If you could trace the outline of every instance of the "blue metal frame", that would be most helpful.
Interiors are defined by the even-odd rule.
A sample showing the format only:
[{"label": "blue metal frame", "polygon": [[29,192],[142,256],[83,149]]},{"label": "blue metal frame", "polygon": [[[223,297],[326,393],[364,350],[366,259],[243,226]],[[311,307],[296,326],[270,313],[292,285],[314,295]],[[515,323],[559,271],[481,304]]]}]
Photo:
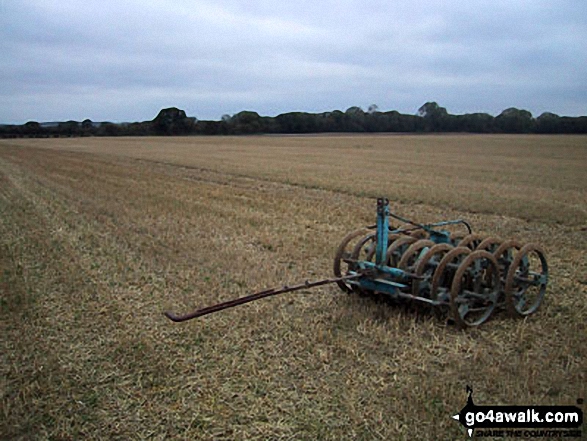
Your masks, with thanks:
[{"label": "blue metal frame", "polygon": [[376,247],[376,264],[379,266],[385,264],[387,248],[388,246],[389,220],[389,202],[387,198],[378,198],[377,203],[377,224]]},{"label": "blue metal frame", "polygon": [[389,280],[391,279],[402,280],[410,277],[405,272],[399,269],[386,266],[386,257],[388,245],[389,229],[389,218],[390,214],[389,205],[389,200],[386,198],[377,198],[376,242],[375,263],[367,261],[361,261],[357,262],[357,269],[368,274],[361,277],[355,282],[362,289],[374,292],[380,292],[395,297],[399,296],[399,290],[409,287],[405,284]]},{"label": "blue metal frame", "polygon": [[[353,284],[367,291],[382,293],[394,297],[408,297],[436,304],[438,302],[401,292],[409,287],[408,282],[415,276],[398,268],[390,267],[386,265],[389,234],[389,216],[393,217],[411,224],[428,232],[431,240],[435,243],[450,243],[450,232],[442,230],[435,230],[433,227],[463,223],[470,229],[469,225],[462,220],[446,221],[425,225],[413,223],[390,213],[389,200],[385,198],[377,198],[376,240],[375,263],[368,261],[356,261],[357,273],[364,273],[358,280],[349,281],[348,284]],[[391,233],[405,231],[403,230],[393,230]]]}]

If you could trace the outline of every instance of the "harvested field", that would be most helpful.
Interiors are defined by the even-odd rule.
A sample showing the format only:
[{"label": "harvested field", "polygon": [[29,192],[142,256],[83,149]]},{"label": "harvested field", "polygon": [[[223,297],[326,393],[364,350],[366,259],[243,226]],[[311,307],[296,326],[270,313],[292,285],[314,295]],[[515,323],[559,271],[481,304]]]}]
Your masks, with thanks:
[{"label": "harvested field", "polygon": [[[587,193],[587,136],[461,136],[378,136],[24,139],[0,141],[0,194],[1,434],[4,439],[451,439],[465,436],[461,427],[450,417],[466,404],[465,385],[473,386],[477,404],[572,404],[586,395]],[[551,275],[547,296],[539,312],[521,321],[500,314],[481,327],[461,332],[425,312],[346,295],[330,286],[268,299],[183,324],[170,323],[161,313],[164,309],[182,311],[238,297],[258,289],[330,276],[334,250],[346,232],[374,222],[374,196],[389,196],[394,212],[424,222],[463,217],[480,233],[542,244],[547,252]]]}]

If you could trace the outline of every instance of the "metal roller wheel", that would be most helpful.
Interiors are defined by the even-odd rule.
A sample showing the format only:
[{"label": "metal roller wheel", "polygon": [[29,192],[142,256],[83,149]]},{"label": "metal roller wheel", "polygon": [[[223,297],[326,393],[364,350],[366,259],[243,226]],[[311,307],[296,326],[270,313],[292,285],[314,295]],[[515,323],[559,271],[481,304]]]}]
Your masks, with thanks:
[{"label": "metal roller wheel", "polygon": [[388,247],[386,255],[386,262],[387,266],[393,267],[397,267],[397,264],[401,258],[406,249],[413,243],[418,240],[414,237],[409,236],[405,236],[396,240]]},{"label": "metal roller wheel", "polygon": [[365,250],[365,256],[363,260],[369,261],[372,262],[376,252],[376,242],[374,239]]},{"label": "metal roller wheel", "polygon": [[548,280],[548,268],[544,251],[538,245],[532,244],[527,244],[516,254],[509,268],[506,278],[505,286],[506,306],[509,313],[513,316],[525,316],[534,313],[539,307],[543,299],[545,293]]},{"label": "metal roller wheel", "polygon": [[451,314],[457,325],[462,328],[480,325],[488,319],[496,307],[501,285],[497,261],[491,253],[483,250],[473,252],[466,257],[459,267],[454,277],[451,288],[450,302]]},{"label": "metal roller wheel", "polygon": [[423,239],[428,237],[428,236],[427,232],[420,228],[411,224],[404,224],[399,227],[400,230],[406,230],[403,234],[419,239]]},{"label": "metal roller wheel", "polygon": [[[375,256],[376,250],[376,244],[375,240],[374,240],[367,250],[366,253],[365,260],[369,261],[373,261],[373,257]],[[388,236],[388,241],[387,246],[388,246],[396,240],[400,238],[402,238],[406,237],[405,235],[401,234],[392,234]]]},{"label": "metal roller wheel", "polygon": [[494,256],[498,262],[505,278],[510,265],[514,258],[515,250],[521,249],[521,244],[516,240],[507,240],[500,245],[493,253]]},{"label": "metal roller wheel", "polygon": [[[375,253],[376,241],[376,233],[371,232],[371,233],[359,240],[352,251],[351,258],[353,260],[371,261]],[[368,292],[356,286],[353,286],[352,291],[362,296],[368,295]]]},{"label": "metal roller wheel", "polygon": [[388,234],[388,245],[389,245],[394,241],[402,237],[406,237],[404,234],[396,233],[392,234]]},{"label": "metal roller wheel", "polygon": [[476,250],[485,250],[490,252],[491,253],[495,252],[503,242],[502,240],[494,237],[488,237],[482,241],[475,249]]},{"label": "metal roller wheel", "polygon": [[[489,252],[493,254],[497,251],[503,242],[502,240],[494,237],[488,237],[479,244],[475,250],[484,250]],[[504,274],[500,266],[498,260],[498,266],[500,270],[500,277],[503,283],[503,278]],[[502,298],[499,299],[501,303]],[[495,258],[495,253],[494,256]]]},{"label": "metal roller wheel", "polygon": [[[369,246],[369,247],[365,249],[365,257],[363,260],[371,261],[372,262],[376,252],[376,239],[375,237]],[[405,235],[401,234],[390,234],[388,237],[387,247],[388,246],[396,240],[400,238],[402,238],[406,237]]]},{"label": "metal roller wheel", "polygon": [[413,267],[425,248],[429,248],[435,245],[433,241],[425,239],[421,239],[414,243],[409,246],[403,254],[398,264],[398,268],[404,270],[408,269]]},{"label": "metal roller wheel", "polygon": [[415,296],[419,296],[431,298],[430,294],[431,280],[435,270],[446,253],[450,252],[454,247],[447,243],[433,245],[417,262],[414,272],[418,277],[424,277],[424,281],[416,278],[412,282],[412,294]]},{"label": "metal roller wheel", "polygon": [[449,264],[457,265],[472,252],[468,247],[457,247],[446,253],[436,268],[433,274],[430,291],[430,298],[434,300],[441,300],[439,290],[441,287],[446,289],[447,293],[450,288],[456,269],[453,267],[449,267]]},{"label": "metal roller wheel", "polygon": [[455,247],[457,247],[460,242],[464,239],[465,235],[466,234],[458,233],[451,233],[450,236],[450,243]]},{"label": "metal roller wheel", "polygon": [[[360,229],[350,233],[345,237],[344,237],[336,251],[334,259],[333,270],[335,278],[348,274],[349,269],[348,264],[343,261],[351,257],[351,251],[349,251],[351,242],[355,239],[371,232],[367,229]],[[341,290],[348,293],[352,292],[352,286],[343,281],[338,281],[337,284]],[[345,270],[343,275],[343,266],[346,266]]]},{"label": "metal roller wheel", "polygon": [[419,239],[424,239],[428,238],[428,233],[425,231],[421,229],[419,229],[411,232],[410,231],[410,236]]},{"label": "metal roller wheel", "polygon": [[457,247],[467,247],[471,249],[471,250],[475,250],[483,241],[485,239],[484,236],[477,234],[470,234],[466,236],[458,243]]},{"label": "metal roller wheel", "polygon": [[370,247],[374,244],[376,237],[376,233],[371,232],[358,241],[353,250],[350,258],[354,260],[365,260],[365,257],[368,255]]}]

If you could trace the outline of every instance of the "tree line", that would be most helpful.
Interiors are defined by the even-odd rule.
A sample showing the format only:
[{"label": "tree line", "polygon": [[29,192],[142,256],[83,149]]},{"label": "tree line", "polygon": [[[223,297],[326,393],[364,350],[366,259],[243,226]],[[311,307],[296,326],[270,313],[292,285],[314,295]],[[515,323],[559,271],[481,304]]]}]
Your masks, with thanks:
[{"label": "tree line", "polygon": [[88,119],[81,122],[71,121],[47,124],[31,121],[21,125],[0,125],[0,137],[136,136],[205,135],[291,134],[348,132],[363,133],[405,132],[426,133],[460,132],[471,133],[511,133],[568,134],[587,133],[587,116],[568,117],[546,112],[535,118],[526,109],[508,108],[495,117],[487,113],[477,113],[453,115],[435,102],[427,102],[413,115],[391,111],[381,112],[376,105],[372,105],[365,111],[356,105],[343,112],[339,110],[320,113],[294,112],[284,113],[274,117],[260,116],[257,112],[243,111],[231,116],[226,114],[218,121],[197,119],[186,115],[185,111],[174,107],[164,109],[151,121],[127,123],[93,122]]}]

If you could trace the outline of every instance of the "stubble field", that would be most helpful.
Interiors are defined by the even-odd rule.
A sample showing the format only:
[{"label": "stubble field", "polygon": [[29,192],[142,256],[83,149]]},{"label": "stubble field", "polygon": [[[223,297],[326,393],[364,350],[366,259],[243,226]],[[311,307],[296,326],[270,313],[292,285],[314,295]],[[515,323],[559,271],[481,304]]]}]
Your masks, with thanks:
[{"label": "stubble field", "polygon": [[[586,395],[587,193],[587,137],[581,136],[361,136],[24,139],[0,141],[0,391],[2,395],[0,433],[4,439],[452,439],[465,437],[463,429],[451,417],[466,404],[466,385],[473,385],[476,404],[574,404]],[[164,310],[184,311],[241,296],[259,289],[330,276],[334,251],[347,232],[374,223],[376,196],[387,196],[395,213],[424,222],[465,217],[479,233],[544,245],[551,270],[546,300],[537,313],[522,321],[500,314],[479,328],[460,331],[427,313],[346,295],[329,286],[264,300],[182,324],[174,324],[161,315]]]}]

